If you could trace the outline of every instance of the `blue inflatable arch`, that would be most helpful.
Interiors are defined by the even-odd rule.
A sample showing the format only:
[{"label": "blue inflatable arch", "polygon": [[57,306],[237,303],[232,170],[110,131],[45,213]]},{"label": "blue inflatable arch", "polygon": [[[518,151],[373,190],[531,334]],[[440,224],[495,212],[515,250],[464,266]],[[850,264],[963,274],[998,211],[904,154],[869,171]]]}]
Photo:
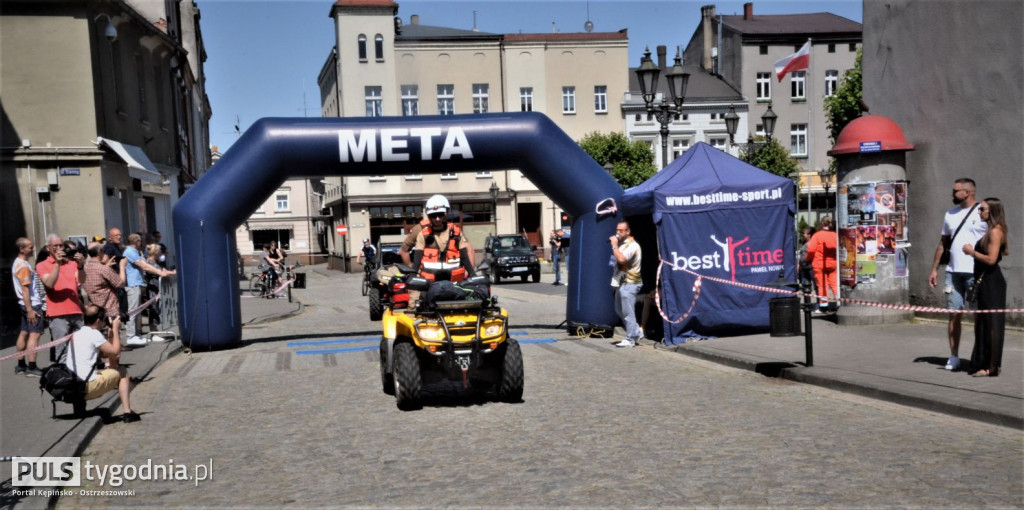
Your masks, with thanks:
[{"label": "blue inflatable arch", "polygon": [[[177,281],[179,322],[183,343],[198,351],[232,347],[241,340],[240,301],[235,230],[257,207],[289,177],[389,175],[519,169],[548,196],[575,217],[569,262],[570,273],[566,316],[569,326],[609,328],[618,322],[609,285],[611,274],[607,238],[613,235],[617,217],[597,218],[595,204],[610,197],[618,203],[624,191],[612,177],[546,116],[531,112],[472,115],[369,118],[266,118],[255,123],[212,168],[179,200],[173,211],[178,267]],[[515,318],[518,323],[529,322],[530,318]]]}]

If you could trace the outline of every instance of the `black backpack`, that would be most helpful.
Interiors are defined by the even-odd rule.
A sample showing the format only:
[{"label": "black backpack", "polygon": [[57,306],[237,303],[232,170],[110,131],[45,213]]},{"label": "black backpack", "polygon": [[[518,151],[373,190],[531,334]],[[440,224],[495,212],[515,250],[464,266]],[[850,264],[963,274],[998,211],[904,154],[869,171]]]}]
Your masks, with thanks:
[{"label": "black backpack", "polygon": [[[73,403],[84,400],[86,393],[86,381],[82,379],[63,362],[59,361],[43,369],[40,378],[40,389],[50,394],[53,400],[68,403]],[[64,355],[73,341],[73,337],[66,345],[58,360],[64,359]],[[74,354],[74,349],[71,349],[72,364],[75,365]],[[95,364],[86,378],[90,377],[95,368]]]}]

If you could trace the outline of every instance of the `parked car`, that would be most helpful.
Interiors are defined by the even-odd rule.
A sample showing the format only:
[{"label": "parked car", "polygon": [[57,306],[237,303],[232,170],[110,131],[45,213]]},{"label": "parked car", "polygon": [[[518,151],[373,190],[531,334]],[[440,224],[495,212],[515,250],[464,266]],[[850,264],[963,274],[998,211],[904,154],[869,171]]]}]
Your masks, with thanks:
[{"label": "parked car", "polygon": [[484,248],[484,260],[489,262],[491,267],[490,274],[492,283],[499,283],[501,278],[510,278],[518,275],[524,283],[530,276],[535,283],[540,281],[540,263],[538,258],[533,252],[537,247],[531,246],[526,236],[519,234],[507,234],[487,237]]}]

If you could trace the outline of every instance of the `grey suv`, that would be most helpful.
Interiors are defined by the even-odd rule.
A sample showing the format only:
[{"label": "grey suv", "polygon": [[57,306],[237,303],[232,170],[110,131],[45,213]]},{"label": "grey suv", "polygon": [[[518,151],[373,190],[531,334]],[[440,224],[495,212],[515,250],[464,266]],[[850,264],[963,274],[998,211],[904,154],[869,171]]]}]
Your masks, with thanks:
[{"label": "grey suv", "polygon": [[493,283],[499,283],[501,278],[507,278],[519,276],[524,283],[528,277],[532,277],[532,282],[540,282],[540,265],[538,257],[533,253],[533,248],[526,237],[521,234],[508,234],[487,237],[484,248],[484,258],[491,263],[491,278]]}]

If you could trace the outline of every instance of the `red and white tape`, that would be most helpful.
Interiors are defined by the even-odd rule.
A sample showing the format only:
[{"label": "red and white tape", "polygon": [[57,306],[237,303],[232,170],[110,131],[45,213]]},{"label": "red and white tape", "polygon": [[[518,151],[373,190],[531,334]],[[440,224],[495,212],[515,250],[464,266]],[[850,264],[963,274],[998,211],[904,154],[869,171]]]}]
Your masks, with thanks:
[{"label": "red and white tape", "polygon": [[267,294],[259,296],[240,296],[243,298],[266,298],[267,296],[271,296],[279,294],[296,280],[290,279],[280,284],[278,288],[275,289]]},{"label": "red and white tape", "polygon": [[[1010,313],[1024,313],[1024,308],[1006,309],[953,309],[947,308],[883,303],[847,298],[834,298],[829,301],[838,301],[854,305],[906,311],[955,314],[987,314]],[[779,288],[754,285],[699,274],[686,268],[677,266],[661,258],[661,263],[677,270],[681,270],[697,277],[733,286],[766,292],[799,296],[803,296],[807,293],[800,291],[793,291]],[[661,265],[659,265],[659,281],[660,277]],[[817,297],[811,294],[812,298]]]},{"label": "red and white tape", "polygon": [[661,307],[660,298],[661,265],[659,265],[656,278],[655,295],[655,300],[658,312],[664,320],[672,324],[678,324],[687,318],[692,312],[701,294],[702,283],[702,279],[699,274],[694,282],[693,289],[694,294],[689,308],[686,313],[679,318],[675,320],[670,319]]},{"label": "red and white tape", "polygon": [[[12,359],[18,359],[33,353],[39,352],[61,344],[68,341],[72,338],[73,334],[71,334],[36,347],[32,349],[27,349],[23,351],[19,351],[9,355],[0,358],[0,362]],[[134,309],[128,312],[129,321],[145,309],[150,306],[160,298],[161,294],[159,294]]]}]

